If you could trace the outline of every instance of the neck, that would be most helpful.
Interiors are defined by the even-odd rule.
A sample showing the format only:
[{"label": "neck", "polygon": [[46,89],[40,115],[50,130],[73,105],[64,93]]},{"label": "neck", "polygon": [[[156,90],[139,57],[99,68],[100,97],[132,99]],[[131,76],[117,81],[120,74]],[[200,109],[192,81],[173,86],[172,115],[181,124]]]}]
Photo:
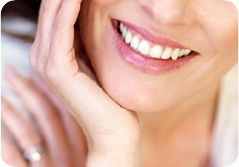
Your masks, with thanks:
[{"label": "neck", "polygon": [[[198,96],[191,97],[180,104],[168,110],[159,113],[149,114],[140,114],[139,117],[141,122],[142,128],[142,157],[143,157],[141,162],[143,167],[146,166],[152,166],[156,164],[164,164],[168,166],[186,166],[182,161],[187,162],[191,162],[190,157],[193,155],[199,158],[189,166],[198,166],[197,162],[203,163],[207,157],[209,152],[211,140],[211,135],[217,100],[219,89],[219,83],[213,85],[202,93],[197,95]],[[169,156],[174,159],[174,163],[170,162],[170,163],[165,159],[159,157],[165,157]]]},{"label": "neck", "polygon": [[189,98],[177,105],[166,111],[164,111],[157,113],[146,114],[142,113],[139,114],[139,117],[142,124],[142,130],[144,131],[148,131],[153,129],[153,131],[157,130],[166,133],[172,132],[177,129],[182,125],[189,123],[202,125],[203,127],[207,126],[208,128],[212,127],[217,101],[218,94],[220,85],[219,82],[217,83],[212,85],[206,90],[202,92],[201,93]]}]

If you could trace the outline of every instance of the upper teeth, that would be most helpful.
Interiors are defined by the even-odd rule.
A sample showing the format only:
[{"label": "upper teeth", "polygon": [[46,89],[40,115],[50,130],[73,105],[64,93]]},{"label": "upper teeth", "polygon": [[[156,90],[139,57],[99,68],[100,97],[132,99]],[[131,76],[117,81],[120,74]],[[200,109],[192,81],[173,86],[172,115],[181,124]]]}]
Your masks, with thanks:
[{"label": "upper teeth", "polygon": [[183,56],[189,55],[192,51],[188,49],[184,49],[168,47],[164,47],[158,44],[154,44],[144,39],[138,34],[135,31],[133,34],[132,30],[127,29],[127,27],[122,24],[124,23],[120,23],[119,30],[120,28],[121,35],[123,38],[125,43],[127,44],[133,49],[137,52],[147,57],[155,58],[160,59],[170,59],[170,58],[174,60]]}]

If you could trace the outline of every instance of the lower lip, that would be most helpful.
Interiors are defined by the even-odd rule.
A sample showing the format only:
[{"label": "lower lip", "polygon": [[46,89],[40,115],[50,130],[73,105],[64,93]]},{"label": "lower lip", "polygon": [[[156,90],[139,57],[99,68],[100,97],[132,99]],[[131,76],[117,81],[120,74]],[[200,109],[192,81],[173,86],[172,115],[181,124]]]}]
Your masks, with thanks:
[{"label": "lower lip", "polygon": [[187,63],[198,55],[198,53],[194,52],[191,55],[180,58],[176,60],[168,59],[170,60],[155,59],[146,57],[138,53],[132,49],[125,43],[120,35],[117,30],[117,24],[114,24],[112,20],[112,22],[113,34],[116,45],[120,53],[120,55],[123,59],[125,61],[136,69],[141,71],[145,73],[154,74],[163,74],[172,70],[177,69],[178,69]]}]

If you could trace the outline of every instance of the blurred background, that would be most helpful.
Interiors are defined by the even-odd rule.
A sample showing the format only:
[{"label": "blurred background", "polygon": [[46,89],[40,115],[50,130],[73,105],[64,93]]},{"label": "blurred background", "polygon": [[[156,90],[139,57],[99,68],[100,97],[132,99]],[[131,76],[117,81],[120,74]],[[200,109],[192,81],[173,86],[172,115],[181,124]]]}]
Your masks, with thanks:
[{"label": "blurred background", "polygon": [[2,33],[9,35],[13,35],[12,36],[25,38],[27,40],[31,40],[34,36],[36,27],[37,17],[39,9],[40,4],[40,0],[15,0],[17,1],[12,1],[6,4],[3,8],[1,13],[2,19],[2,24],[1,29]]},{"label": "blurred background", "polygon": [[2,96],[9,100],[20,112],[24,113],[24,109],[14,92],[12,92],[10,88],[6,82],[5,83],[4,74],[5,68],[8,66],[12,66],[18,70],[22,74],[26,76],[32,71],[31,66],[30,68],[28,57],[30,48],[34,38],[37,26],[37,21],[39,8],[40,4],[40,0],[18,0],[12,1],[7,3],[3,8],[1,14],[1,84]]}]

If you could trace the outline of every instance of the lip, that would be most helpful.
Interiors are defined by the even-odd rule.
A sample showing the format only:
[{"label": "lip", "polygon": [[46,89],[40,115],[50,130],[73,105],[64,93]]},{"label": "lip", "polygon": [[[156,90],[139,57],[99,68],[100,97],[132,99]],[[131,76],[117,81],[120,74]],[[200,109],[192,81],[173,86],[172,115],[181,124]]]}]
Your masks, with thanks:
[{"label": "lip", "polygon": [[188,49],[186,47],[176,42],[161,36],[157,36],[153,35],[147,30],[143,28],[132,24],[124,21],[119,21],[122,23],[127,27],[133,30],[137,33],[141,35],[143,38],[152,43],[161,45],[162,46],[166,46],[174,48],[184,49]]},{"label": "lip", "polygon": [[[118,28],[118,21],[113,19],[112,18],[112,22],[113,36],[116,46],[120,54],[119,54],[124,61],[135,68],[136,69],[141,71],[145,73],[154,74],[163,74],[172,70],[177,69],[178,69],[187,63],[198,55],[199,55],[197,52],[193,52],[188,56],[183,57],[176,60],[168,59],[169,60],[157,59],[146,57],[138,53],[132,49],[125,43],[120,35],[117,30]],[[159,44],[163,46],[167,46],[177,48],[184,49],[187,48],[178,43],[168,39],[164,37],[155,36],[153,35],[148,31],[142,28],[129,23],[123,22],[122,23],[127,27],[128,27],[138,33],[144,38],[149,41],[153,43]]]}]

